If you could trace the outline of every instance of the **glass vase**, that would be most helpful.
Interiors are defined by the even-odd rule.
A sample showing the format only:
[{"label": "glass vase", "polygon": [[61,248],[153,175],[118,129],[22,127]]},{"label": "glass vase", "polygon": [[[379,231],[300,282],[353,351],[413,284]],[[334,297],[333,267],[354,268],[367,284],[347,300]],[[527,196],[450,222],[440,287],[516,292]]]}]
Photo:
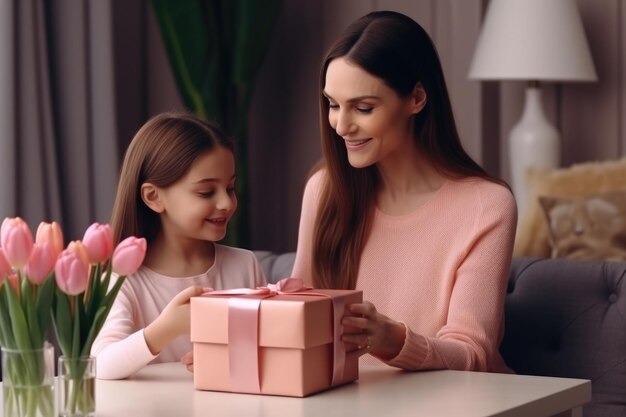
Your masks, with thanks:
[{"label": "glass vase", "polygon": [[71,357],[61,356],[58,361],[57,399],[58,417],[91,417],[95,416],[95,378],[96,366],[95,357],[89,356],[75,358]]},{"label": "glass vase", "polygon": [[54,366],[55,358],[53,345],[45,341],[44,347],[40,349],[27,350],[11,349],[2,347],[2,375],[3,397],[3,417],[54,417],[54,399],[53,395],[54,377]]}]

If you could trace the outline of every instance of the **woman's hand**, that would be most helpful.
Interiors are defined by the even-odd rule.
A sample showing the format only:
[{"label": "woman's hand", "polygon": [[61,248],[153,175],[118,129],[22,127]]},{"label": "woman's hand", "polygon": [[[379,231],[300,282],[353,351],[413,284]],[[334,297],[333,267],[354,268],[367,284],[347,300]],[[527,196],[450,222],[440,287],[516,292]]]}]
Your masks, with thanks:
[{"label": "woman's hand", "polygon": [[384,315],[379,313],[371,302],[365,302],[358,304],[353,304],[349,306],[349,310],[352,315],[348,315],[343,318],[342,324],[347,327],[341,338],[345,343],[355,345],[357,349],[352,353],[359,356],[366,353],[370,353],[384,360],[389,360],[397,356],[404,344],[406,330],[404,324],[393,320]]},{"label": "woman's hand", "polygon": [[207,289],[197,286],[193,286],[185,289],[176,295],[168,304],[157,318],[144,329],[144,336],[149,349],[155,355],[160,353],[164,347],[177,337],[185,334],[189,334],[190,330],[190,306],[189,301],[191,297],[200,295]]}]

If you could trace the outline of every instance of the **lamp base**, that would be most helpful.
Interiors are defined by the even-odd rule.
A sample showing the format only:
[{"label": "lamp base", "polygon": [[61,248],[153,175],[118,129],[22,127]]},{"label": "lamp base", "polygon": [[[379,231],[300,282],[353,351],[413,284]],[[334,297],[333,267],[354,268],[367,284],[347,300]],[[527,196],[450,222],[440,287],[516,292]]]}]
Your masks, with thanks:
[{"label": "lamp base", "polygon": [[512,129],[510,133],[510,161],[512,188],[518,207],[519,218],[521,218],[532,202],[529,200],[527,178],[527,174],[530,168],[554,169],[560,165],[560,136],[558,131],[546,118],[543,110],[540,87],[537,82],[532,82],[527,85],[525,96],[525,105],[521,119]]}]

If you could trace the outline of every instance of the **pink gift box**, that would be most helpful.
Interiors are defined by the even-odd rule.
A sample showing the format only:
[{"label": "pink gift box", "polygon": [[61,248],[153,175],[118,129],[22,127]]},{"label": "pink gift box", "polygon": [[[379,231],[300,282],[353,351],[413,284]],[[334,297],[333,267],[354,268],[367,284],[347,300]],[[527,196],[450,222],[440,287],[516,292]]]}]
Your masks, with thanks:
[{"label": "pink gift box", "polygon": [[[259,392],[238,385],[232,366],[243,366],[239,362],[248,362],[248,357],[230,364],[230,356],[237,354],[232,341],[229,346],[229,314],[233,308],[230,296],[208,294],[191,298],[191,338],[194,356],[194,388],[200,390],[242,392],[301,397],[358,379],[358,358],[346,355],[343,349],[343,342],[334,340],[333,315],[334,308],[338,308],[336,322],[346,314],[345,305],[362,302],[362,292],[349,290],[314,290],[309,292],[319,295],[285,294],[274,295],[267,298],[248,296],[234,296],[238,298],[262,298],[258,310],[258,346],[252,348],[254,353],[258,352],[258,369],[249,369],[245,371],[258,379]],[[247,319],[238,333],[246,333],[257,324]],[[342,369],[334,368],[335,362],[341,363],[345,360]],[[338,354],[341,360],[334,359]]]}]

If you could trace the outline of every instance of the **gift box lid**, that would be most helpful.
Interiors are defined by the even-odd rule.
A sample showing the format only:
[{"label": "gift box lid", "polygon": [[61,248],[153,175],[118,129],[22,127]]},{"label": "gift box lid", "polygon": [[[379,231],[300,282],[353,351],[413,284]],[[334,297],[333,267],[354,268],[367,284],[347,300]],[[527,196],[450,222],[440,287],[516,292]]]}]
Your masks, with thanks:
[{"label": "gift box lid", "polygon": [[[259,312],[259,347],[277,347],[303,349],[333,342],[333,333],[331,297],[338,299],[345,306],[362,301],[362,292],[351,290],[322,290],[314,289],[310,293],[325,294],[326,296],[314,295],[282,294],[262,299]],[[228,344],[228,328],[229,302],[230,296],[216,296],[208,294],[191,298],[191,342],[199,343]],[[345,310],[341,315],[346,315]]]}]

